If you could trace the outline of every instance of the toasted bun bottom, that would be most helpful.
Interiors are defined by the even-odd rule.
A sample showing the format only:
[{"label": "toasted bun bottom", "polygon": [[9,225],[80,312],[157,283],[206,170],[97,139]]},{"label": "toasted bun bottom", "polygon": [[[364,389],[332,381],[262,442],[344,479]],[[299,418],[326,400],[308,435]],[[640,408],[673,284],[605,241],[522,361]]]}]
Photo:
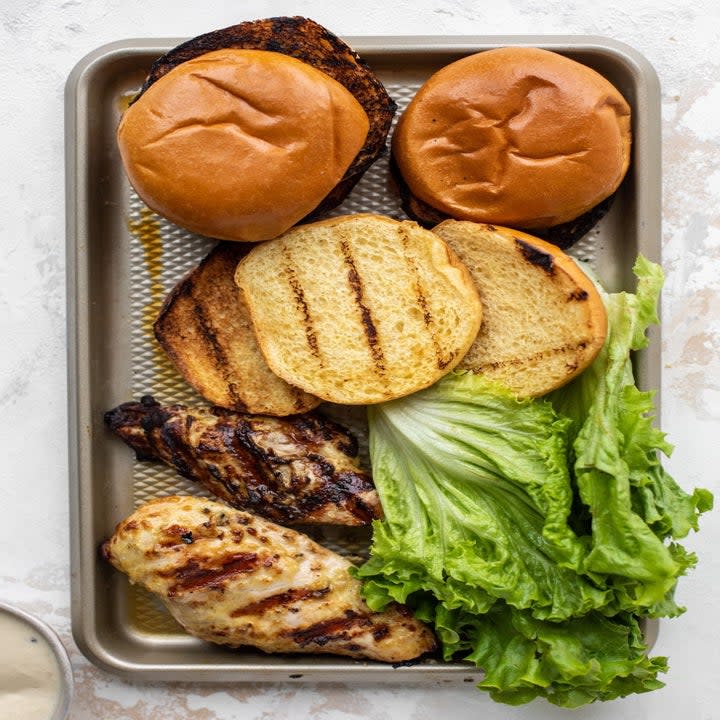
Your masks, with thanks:
[{"label": "toasted bun bottom", "polygon": [[393,153],[400,172],[414,197],[452,218],[527,228],[545,228],[573,221],[616,191],[628,168],[630,153],[630,108],[618,90],[594,70],[558,54],[535,48],[508,47],[477,53],[446,66],[432,76],[417,93],[398,122],[393,138]]},{"label": "toasted bun bottom", "polygon": [[234,280],[235,269],[239,261],[253,246],[245,243],[223,242],[218,244],[195,268],[179,281],[168,296],[154,325],[155,337],[181,375],[201,396],[214,405],[242,412],[280,416],[302,413],[317,407],[321,400],[287,384],[270,370],[257,344],[247,309]]},{"label": "toasted bun bottom", "polygon": [[194,232],[219,239],[257,241],[275,237],[313,211],[341,179],[366,140],[369,124],[365,111],[350,92],[328,75],[290,56],[274,52],[230,49],[210,52],[181,64],[153,83],[124,114],[118,130],[119,150],[130,181],[147,206],[179,225]]},{"label": "toasted bun bottom", "polygon": [[381,81],[367,64],[348,44],[317,22],[303,16],[276,16],[268,18],[247,21],[196,36],[170,50],[154,62],[142,88],[140,94],[175,67],[189,60],[212,51],[225,48],[263,50],[284,53],[315,67],[336,80],[350,91],[362,106],[368,116],[370,126],[365,143],[341,181],[311,214],[321,214],[340,204],[370,165],[384,152],[387,137],[396,108]]},{"label": "toasted bun bottom", "polygon": [[323,399],[342,404],[367,404],[390,400],[426,387],[454,368],[466,353],[479,329],[483,310],[470,274],[440,237],[410,221],[401,222],[379,215],[351,215],[296,227],[277,239],[256,247],[239,262],[235,277],[245,296],[260,347],[273,371],[289,383]]},{"label": "toasted bun bottom", "polygon": [[603,346],[607,331],[607,317],[603,301],[593,282],[573,259],[554,246],[538,238],[503,227],[451,220],[437,226],[433,231],[444,239],[469,270],[480,294],[484,310],[482,328],[459,367],[496,379],[520,396],[540,396],[569,382],[589,365]]}]

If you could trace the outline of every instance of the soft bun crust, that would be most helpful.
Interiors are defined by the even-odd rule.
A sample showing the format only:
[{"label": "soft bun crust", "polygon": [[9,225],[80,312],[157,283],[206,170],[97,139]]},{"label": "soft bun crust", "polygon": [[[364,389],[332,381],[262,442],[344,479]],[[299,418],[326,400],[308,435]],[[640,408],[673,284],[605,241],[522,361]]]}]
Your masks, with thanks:
[{"label": "soft bun crust", "polygon": [[264,50],[284,53],[315,67],[339,82],[353,94],[368,115],[370,128],[364,145],[346,172],[343,179],[312,213],[313,218],[319,217],[341,203],[370,166],[385,152],[386,142],[396,107],[379,78],[367,64],[347,43],[318,23],[308,18],[299,16],[278,16],[243,22],[196,36],[171,49],[153,63],[139,95],[179,64],[212,51],[226,48]]},{"label": "soft bun crust", "polygon": [[411,192],[422,201],[453,218],[528,228],[545,228],[574,220],[612,194],[619,186],[627,170],[630,157],[630,106],[612,84],[592,69],[556,53],[536,48],[507,47],[485,51],[464,58],[440,69],[420,89],[399,121],[392,142],[394,161]]},{"label": "soft bun crust", "polygon": [[153,83],[124,114],[118,129],[119,149],[129,180],[147,206],[184,228],[203,235],[228,240],[261,241],[277,236],[314,210],[341,179],[363,145],[369,128],[367,113],[349,91],[325,73],[288,55],[267,51],[227,49],[210,52],[184,62]]}]

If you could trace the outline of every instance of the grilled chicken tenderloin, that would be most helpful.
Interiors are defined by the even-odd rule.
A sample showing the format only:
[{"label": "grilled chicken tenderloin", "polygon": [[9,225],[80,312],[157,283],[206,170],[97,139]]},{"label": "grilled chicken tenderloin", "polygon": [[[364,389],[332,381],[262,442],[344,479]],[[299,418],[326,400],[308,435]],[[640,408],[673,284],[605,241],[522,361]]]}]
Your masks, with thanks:
[{"label": "grilled chicken tenderloin", "polygon": [[357,463],[357,442],[349,432],[336,423],[319,415],[309,413],[282,418],[239,413],[216,407],[187,407],[179,404],[164,406],[148,395],[139,402],[125,403],[105,413],[105,423],[134,450],[139,460],[160,460],[173,467],[184,477],[199,482],[220,499],[235,507],[247,510],[282,524],[329,524],[359,526],[368,524],[382,515],[379,499],[370,477]]},{"label": "grilled chicken tenderloin", "polygon": [[372,612],[360,596],[360,582],[349,574],[350,562],[315,543],[307,536],[250,514],[202,498],[173,496],[149,501],[117,526],[115,533],[103,546],[103,556],[117,569],[127,574],[131,580],[158,595],[178,622],[191,634],[207,641],[235,647],[249,645],[267,652],[329,653],[389,662],[401,662],[413,659],[437,647],[433,633],[401,605],[392,605],[382,612]]}]

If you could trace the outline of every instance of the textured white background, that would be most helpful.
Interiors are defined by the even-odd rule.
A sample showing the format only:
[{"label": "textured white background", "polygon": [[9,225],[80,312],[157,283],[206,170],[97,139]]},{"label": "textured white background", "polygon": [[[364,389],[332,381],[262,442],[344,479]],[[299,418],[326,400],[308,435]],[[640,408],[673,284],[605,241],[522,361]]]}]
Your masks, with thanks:
[{"label": "textured white background", "polygon": [[[76,683],[75,720],[307,718],[349,720],[356,718],[540,718],[567,717],[568,713],[540,703],[515,709],[495,705],[471,687],[246,686],[130,685],[92,667],[72,646],[69,630],[69,590],[66,421],[63,99],[64,80],[78,59],[101,44],[130,37],[187,37],[248,19],[285,14],[304,14],[339,34],[589,34],[610,36],[634,46],[653,63],[661,79],[664,156],[663,263],[668,276],[663,301],[663,427],[677,447],[668,467],[686,488],[701,485],[720,492],[716,471],[720,465],[720,50],[720,5],[716,0],[619,2],[554,0],[481,3],[468,0],[391,0],[349,3],[256,1],[226,3],[131,0],[43,2],[39,0],[4,0],[0,5],[0,408],[0,598],[37,613],[58,629],[73,655]],[[671,668],[662,691],[583,709],[575,714],[584,718],[705,720],[720,717],[720,636],[718,620],[720,526],[716,512],[705,516],[701,533],[687,542],[700,556],[699,568],[680,582],[679,598],[689,609],[683,617],[664,624],[656,652],[670,656]]]}]

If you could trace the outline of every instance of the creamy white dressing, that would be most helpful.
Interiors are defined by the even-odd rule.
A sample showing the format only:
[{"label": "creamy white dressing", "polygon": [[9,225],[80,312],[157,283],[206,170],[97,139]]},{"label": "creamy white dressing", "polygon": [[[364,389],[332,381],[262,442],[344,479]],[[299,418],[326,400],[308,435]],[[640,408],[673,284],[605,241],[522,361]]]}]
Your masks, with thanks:
[{"label": "creamy white dressing", "polygon": [[60,666],[49,643],[36,629],[22,619],[0,609],[0,720],[50,720],[60,700],[62,691]]}]

